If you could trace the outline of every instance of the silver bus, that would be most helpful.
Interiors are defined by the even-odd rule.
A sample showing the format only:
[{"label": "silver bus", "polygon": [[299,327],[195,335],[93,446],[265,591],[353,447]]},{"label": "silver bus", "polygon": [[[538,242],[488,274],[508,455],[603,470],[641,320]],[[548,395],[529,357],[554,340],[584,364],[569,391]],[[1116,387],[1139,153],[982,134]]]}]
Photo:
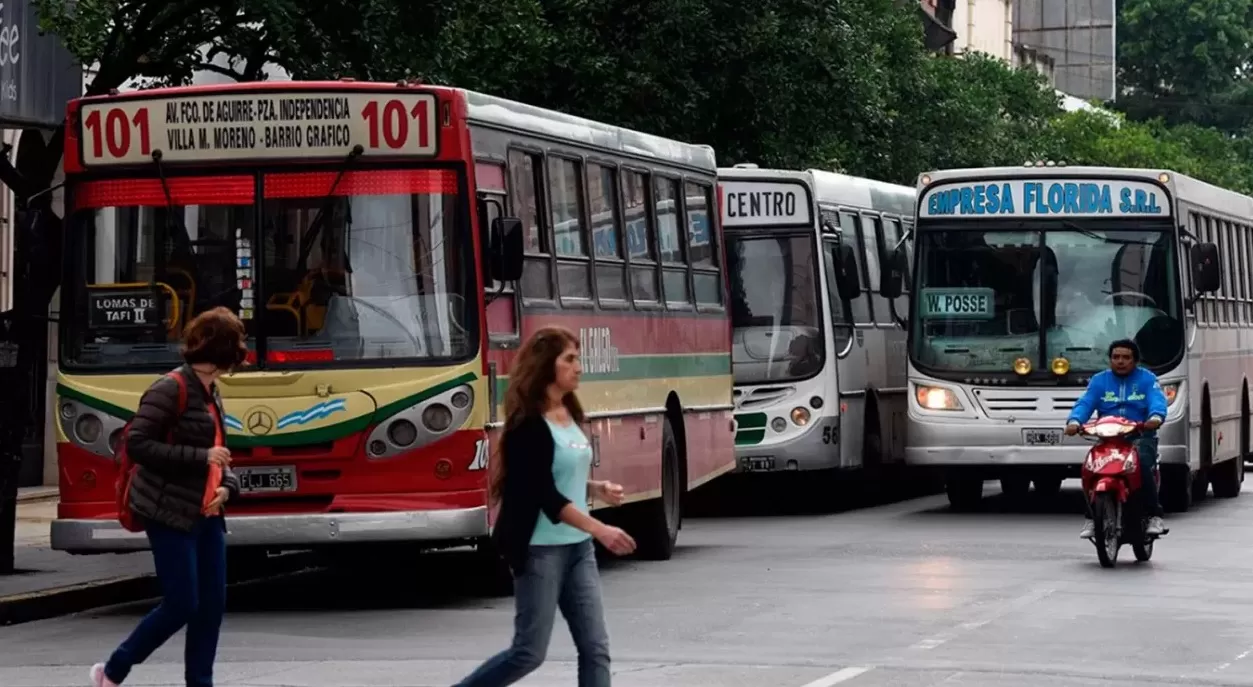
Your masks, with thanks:
[{"label": "silver bus", "polygon": [[1032,163],[1023,167],[946,170],[920,175],[912,279],[915,295],[909,326],[909,464],[943,468],[949,502],[958,509],[971,508],[981,500],[985,479],[999,479],[1004,493],[1057,492],[1064,478],[1076,476],[1089,444],[1063,435],[1064,422],[1092,375],[1108,367],[1108,344],[1124,337],[1138,342],[1143,365],[1157,374],[1169,400],[1168,417],[1159,432],[1163,507],[1172,512],[1185,511],[1213,485],[1216,497],[1238,496],[1250,443],[1250,380],[1253,368],[1253,199],[1170,171]]},{"label": "silver bus", "polygon": [[906,402],[903,317],[907,314],[908,294],[886,299],[881,292],[881,265],[911,229],[915,194],[913,188],[817,170],[800,171],[759,169],[754,164],[718,169],[721,215],[726,237],[733,327],[732,356],[736,429],[737,472],[807,471],[873,469],[890,462],[903,467]]}]

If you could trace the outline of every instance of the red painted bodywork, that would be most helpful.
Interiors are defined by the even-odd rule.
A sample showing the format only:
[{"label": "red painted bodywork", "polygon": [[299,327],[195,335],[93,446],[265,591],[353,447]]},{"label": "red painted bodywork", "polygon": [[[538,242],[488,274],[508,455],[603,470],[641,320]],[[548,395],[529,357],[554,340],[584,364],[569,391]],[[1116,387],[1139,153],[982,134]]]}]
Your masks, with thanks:
[{"label": "red painted bodywork", "polygon": [[[468,470],[475,455],[476,442],[484,435],[481,431],[462,431],[436,443],[397,456],[378,460],[366,458],[362,443],[374,427],[345,437],[332,443],[328,451],[324,446],[313,449],[256,447],[231,449],[236,467],[290,465],[297,466],[298,491],[293,494],[246,494],[230,504],[229,511],[235,515],[430,510],[480,507],[485,505],[485,472]],[[70,443],[60,443],[59,448],[60,491],[59,518],[115,518],[113,491],[117,470],[114,460],[92,454]],[[445,458],[452,468],[446,473],[436,474],[436,464]]]},{"label": "red painted bodywork", "polygon": [[[1083,489],[1089,500],[1095,500],[1099,493],[1114,492],[1119,502],[1125,503],[1141,486],[1142,476],[1139,469],[1138,454],[1135,444],[1125,433],[1117,436],[1099,438],[1098,442],[1089,452],[1081,468],[1081,478]],[[1116,427],[1128,433],[1138,428],[1140,424],[1118,417],[1108,416],[1084,425],[1087,432],[1099,427]],[[1131,470],[1125,470],[1125,457],[1130,457],[1135,468]],[[1159,479],[1156,473],[1153,478]]]},{"label": "red painted bodywork", "polygon": [[[232,449],[237,465],[296,465],[299,491],[293,495],[251,495],[230,504],[231,514],[359,512],[469,508],[485,505],[487,470],[468,471],[483,430],[466,431],[403,455],[381,460],[366,459],[363,442],[373,428],[314,447]],[[83,103],[175,96],[278,92],[306,90],[378,92],[381,98],[396,92],[431,92],[439,97],[439,153],[435,158],[413,159],[399,154],[393,160],[419,166],[431,161],[463,163],[469,189],[503,191],[505,177],[498,165],[474,165],[464,94],[452,88],[334,81],[330,82],[272,82],[153,90],[70,101],[67,114],[64,166],[69,181],[70,206],[106,206],[110,194],[124,189],[131,205],[138,193],[151,205],[165,205],[166,198],[152,166],[107,169],[102,178],[82,165],[77,117]],[[520,334],[525,337],[544,324],[559,324],[577,331],[581,327],[611,327],[619,354],[729,354],[731,330],[728,316],[673,312],[618,314],[602,311],[544,313],[523,312]],[[592,429],[600,441],[601,461],[592,476],[623,483],[628,494],[642,494],[661,489],[661,414],[595,419]],[[60,518],[113,518],[114,462],[64,442],[58,445],[60,465]],[[691,482],[731,467],[734,437],[728,411],[684,413],[682,428],[687,450],[687,479]],[[240,175],[240,163],[199,162],[195,166],[202,178],[170,177],[170,189],[176,203],[185,191],[207,192],[205,185],[250,204],[256,189],[251,176]],[[487,306],[483,295],[484,275],[477,272],[483,377],[493,361],[499,375],[508,375],[514,352],[489,348],[488,331],[517,331],[512,297],[503,297]],[[273,172],[322,172],[328,188],[342,160],[304,160],[297,157],[286,161],[264,161],[246,166]],[[711,207],[708,219],[725,265],[719,210]],[[476,256],[482,252],[480,218],[472,210],[472,246]],[[445,478],[435,475],[435,463],[443,458],[451,461],[452,469]],[[75,188],[90,180],[93,195],[75,199]],[[266,193],[282,194],[282,185],[272,177],[266,181]],[[341,183],[352,187],[354,172],[348,171]],[[373,154],[367,164],[388,160]],[[117,178],[128,173],[143,179]],[[730,378],[725,403],[730,403]]]}]

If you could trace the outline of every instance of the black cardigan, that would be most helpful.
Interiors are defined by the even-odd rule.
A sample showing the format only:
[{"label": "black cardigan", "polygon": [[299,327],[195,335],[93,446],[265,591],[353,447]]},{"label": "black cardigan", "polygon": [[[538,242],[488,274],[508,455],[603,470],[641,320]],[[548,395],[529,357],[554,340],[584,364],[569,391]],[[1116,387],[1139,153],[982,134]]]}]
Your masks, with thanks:
[{"label": "black cardigan", "polygon": [[570,501],[557,489],[552,472],[555,446],[549,426],[543,416],[529,416],[503,433],[501,450],[506,472],[501,492],[501,505],[491,537],[497,549],[516,574],[522,573],[527,560],[531,538],[541,512],[555,524],[561,522],[560,513]]}]

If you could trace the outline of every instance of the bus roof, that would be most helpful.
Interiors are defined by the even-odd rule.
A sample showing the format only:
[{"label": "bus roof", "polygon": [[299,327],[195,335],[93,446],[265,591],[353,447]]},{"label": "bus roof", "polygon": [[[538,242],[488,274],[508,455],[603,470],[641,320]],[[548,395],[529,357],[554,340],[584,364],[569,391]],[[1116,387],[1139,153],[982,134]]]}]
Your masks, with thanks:
[{"label": "bus roof", "polygon": [[446,97],[455,93],[465,97],[469,121],[485,126],[524,133],[531,136],[565,142],[648,160],[660,160],[713,174],[716,169],[715,153],[711,146],[686,143],[469,90],[429,84],[355,81],[347,79],[336,81],[273,81],[195,86],[174,86],[73,99],[71,108],[111,101],[178,99],[256,93],[317,92],[349,94],[392,90],[400,94],[427,92]]},{"label": "bus roof", "polygon": [[[1253,197],[1208,183],[1168,169],[1134,168],[1098,166],[1062,166],[1043,167],[1025,166],[944,169],[926,172],[918,177],[917,191],[938,183],[980,179],[1011,179],[1047,177],[1096,179],[1107,178],[1123,178],[1159,182],[1162,174],[1168,175],[1169,180],[1165,185],[1176,200],[1238,217],[1253,218]],[[923,184],[924,178],[929,178],[929,184]]]},{"label": "bus roof", "polygon": [[523,132],[532,135],[641,158],[662,160],[712,173],[717,169],[714,149],[709,145],[687,143],[519,102],[464,89],[460,89],[465,95],[471,122],[494,128]]},{"label": "bus roof", "polygon": [[817,203],[830,204],[861,209],[891,213],[909,217],[913,215],[916,192],[913,188],[870,179],[815,169],[791,170],[738,166],[727,168],[718,168],[718,174],[721,178],[766,181],[784,179],[801,181],[812,189]]},{"label": "bus roof", "polygon": [[816,196],[819,203],[827,203],[885,212],[912,217],[916,198],[916,191],[911,187],[821,170],[813,169],[808,171],[813,177]]}]

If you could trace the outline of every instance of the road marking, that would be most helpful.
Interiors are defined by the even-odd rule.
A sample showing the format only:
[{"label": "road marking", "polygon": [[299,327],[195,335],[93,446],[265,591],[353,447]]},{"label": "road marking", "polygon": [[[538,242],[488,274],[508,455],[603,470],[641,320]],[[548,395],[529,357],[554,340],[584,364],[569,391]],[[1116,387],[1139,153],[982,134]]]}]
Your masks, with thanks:
[{"label": "road marking", "polygon": [[803,687],[830,687],[845,682],[868,672],[873,669],[869,667],[847,667],[820,678],[804,685]]},{"label": "road marking", "polygon": [[1213,672],[1220,672],[1230,667],[1231,665],[1244,659],[1253,653],[1253,648],[1251,648],[1246,650],[1234,658],[1232,661],[1224,663],[1215,668]]},{"label": "road marking", "polygon": [[995,611],[975,620],[958,624],[954,628],[918,642],[909,647],[914,650],[930,650],[942,645],[964,633],[981,628],[1002,617],[1040,600],[1054,593],[1055,589],[1051,588],[1039,588],[1027,594],[1018,597],[1002,605]]}]

